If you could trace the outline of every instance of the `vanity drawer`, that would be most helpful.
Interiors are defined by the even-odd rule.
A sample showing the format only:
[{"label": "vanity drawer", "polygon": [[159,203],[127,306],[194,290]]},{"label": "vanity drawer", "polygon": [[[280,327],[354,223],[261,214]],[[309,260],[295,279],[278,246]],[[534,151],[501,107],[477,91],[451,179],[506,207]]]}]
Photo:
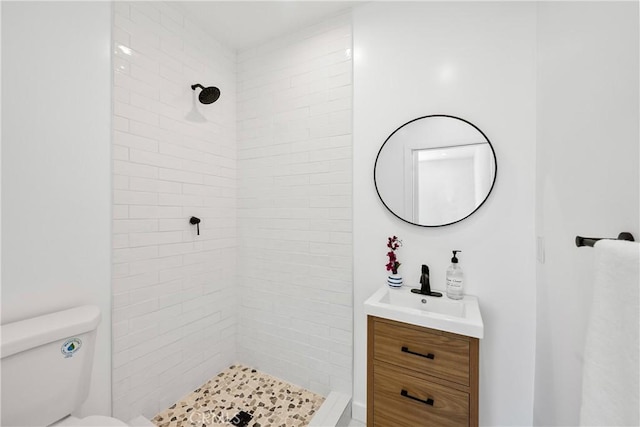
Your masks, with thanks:
[{"label": "vanity drawer", "polygon": [[383,321],[376,319],[374,327],[374,336],[373,355],[375,360],[383,361],[397,366],[416,371],[467,386],[470,384],[469,375],[470,344],[468,340],[455,338],[441,333],[431,332],[427,329],[406,327],[399,323],[391,321]]},{"label": "vanity drawer", "polygon": [[375,403],[372,426],[377,427],[414,427],[469,426],[469,394],[464,392],[418,378],[385,363],[374,362],[374,378],[373,391]]}]

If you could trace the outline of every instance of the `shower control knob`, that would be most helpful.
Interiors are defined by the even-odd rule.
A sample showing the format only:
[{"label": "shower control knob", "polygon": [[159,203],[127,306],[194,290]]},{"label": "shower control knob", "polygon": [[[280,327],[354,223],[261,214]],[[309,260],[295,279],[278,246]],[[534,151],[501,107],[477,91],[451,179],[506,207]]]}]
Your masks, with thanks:
[{"label": "shower control knob", "polygon": [[197,229],[197,235],[199,235],[199,224],[201,221],[200,219],[194,216],[193,215],[190,219],[190,224],[195,225],[196,225]]}]

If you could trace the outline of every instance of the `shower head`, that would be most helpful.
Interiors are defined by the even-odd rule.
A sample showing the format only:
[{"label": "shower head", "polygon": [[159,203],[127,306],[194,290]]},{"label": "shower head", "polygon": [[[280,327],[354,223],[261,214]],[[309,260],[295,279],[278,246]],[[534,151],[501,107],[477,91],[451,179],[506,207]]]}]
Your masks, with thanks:
[{"label": "shower head", "polygon": [[190,87],[194,90],[198,87],[202,89],[201,93],[199,95],[199,101],[203,104],[209,104],[213,103],[219,99],[220,95],[220,90],[216,87],[209,87],[205,88],[200,84],[195,84]]}]

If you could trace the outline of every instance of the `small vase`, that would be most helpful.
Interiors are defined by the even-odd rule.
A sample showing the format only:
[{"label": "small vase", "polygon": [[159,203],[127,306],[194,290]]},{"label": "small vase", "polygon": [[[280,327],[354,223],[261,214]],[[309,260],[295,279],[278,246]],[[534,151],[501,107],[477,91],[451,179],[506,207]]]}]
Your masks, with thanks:
[{"label": "small vase", "polygon": [[388,276],[387,283],[389,287],[394,288],[399,288],[402,286],[403,282],[402,277],[400,274],[396,273],[395,274],[391,274]]}]

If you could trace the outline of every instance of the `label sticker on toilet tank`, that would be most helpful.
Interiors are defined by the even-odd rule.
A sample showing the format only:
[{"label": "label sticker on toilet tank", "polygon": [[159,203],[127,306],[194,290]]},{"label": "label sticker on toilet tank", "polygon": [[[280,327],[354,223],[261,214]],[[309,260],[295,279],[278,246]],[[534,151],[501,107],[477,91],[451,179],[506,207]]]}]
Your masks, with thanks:
[{"label": "label sticker on toilet tank", "polygon": [[64,342],[64,343],[61,347],[61,351],[65,358],[73,357],[71,356],[80,349],[82,345],[82,341],[78,338],[70,338]]}]

